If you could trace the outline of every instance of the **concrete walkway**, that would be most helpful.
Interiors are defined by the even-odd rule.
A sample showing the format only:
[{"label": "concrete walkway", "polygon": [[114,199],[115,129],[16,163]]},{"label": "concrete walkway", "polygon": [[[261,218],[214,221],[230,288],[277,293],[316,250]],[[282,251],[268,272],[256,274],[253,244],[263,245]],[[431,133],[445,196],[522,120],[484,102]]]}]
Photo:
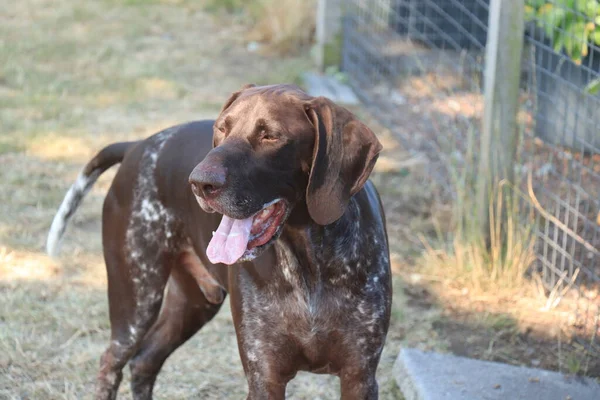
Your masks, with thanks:
[{"label": "concrete walkway", "polygon": [[483,361],[413,349],[403,349],[398,357],[394,366],[394,376],[406,400],[575,400],[600,400],[600,384],[594,380],[576,377],[570,377],[554,372],[543,370],[512,366],[494,362]]}]

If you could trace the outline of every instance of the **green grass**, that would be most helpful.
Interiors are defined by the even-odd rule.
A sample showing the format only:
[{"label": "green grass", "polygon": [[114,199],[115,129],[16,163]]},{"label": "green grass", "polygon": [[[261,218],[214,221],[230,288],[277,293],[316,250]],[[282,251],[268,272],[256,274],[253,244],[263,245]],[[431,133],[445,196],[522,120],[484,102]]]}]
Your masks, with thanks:
[{"label": "green grass", "polygon": [[487,314],[483,320],[484,325],[485,325],[496,331],[512,331],[517,329],[517,321],[512,316],[503,314]]},{"label": "green grass", "polygon": [[0,155],[7,153],[12,153],[22,151],[25,147],[24,145],[15,141],[11,138],[6,138],[0,137]]},{"label": "green grass", "polygon": [[303,73],[310,69],[311,65],[310,60],[300,58],[292,61],[284,67],[276,65],[273,68],[270,74],[266,75],[263,73],[256,73],[251,76],[251,81],[258,85],[272,84],[276,82],[282,82],[295,84],[302,88],[303,84]]}]

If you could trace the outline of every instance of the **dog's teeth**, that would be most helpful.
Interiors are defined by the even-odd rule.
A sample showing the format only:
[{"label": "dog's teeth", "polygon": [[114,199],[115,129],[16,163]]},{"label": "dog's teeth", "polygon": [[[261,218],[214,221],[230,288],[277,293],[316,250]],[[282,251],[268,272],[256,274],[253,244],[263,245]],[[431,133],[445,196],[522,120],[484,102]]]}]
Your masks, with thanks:
[{"label": "dog's teeth", "polygon": [[214,236],[216,232],[214,231],[212,231],[212,236]]},{"label": "dog's teeth", "polygon": [[265,209],[264,209],[261,214],[261,217],[263,217],[267,216],[270,212],[270,207],[269,207]]}]

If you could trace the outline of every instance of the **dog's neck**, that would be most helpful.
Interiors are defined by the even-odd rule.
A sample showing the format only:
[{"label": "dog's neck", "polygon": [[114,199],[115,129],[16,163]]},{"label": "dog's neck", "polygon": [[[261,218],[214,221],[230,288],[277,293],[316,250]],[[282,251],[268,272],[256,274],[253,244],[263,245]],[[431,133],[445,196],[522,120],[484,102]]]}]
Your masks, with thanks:
[{"label": "dog's neck", "polygon": [[360,209],[356,199],[352,197],[343,216],[332,224],[321,226],[312,221],[305,209],[294,210],[287,223],[281,236],[275,244],[279,265],[290,260],[281,259],[287,256],[285,249],[289,249],[295,255],[298,268],[296,272],[301,275],[307,283],[322,281],[324,275],[330,279],[335,280],[337,275],[345,275],[357,273],[360,266],[361,248],[364,244],[360,234],[361,226]]}]

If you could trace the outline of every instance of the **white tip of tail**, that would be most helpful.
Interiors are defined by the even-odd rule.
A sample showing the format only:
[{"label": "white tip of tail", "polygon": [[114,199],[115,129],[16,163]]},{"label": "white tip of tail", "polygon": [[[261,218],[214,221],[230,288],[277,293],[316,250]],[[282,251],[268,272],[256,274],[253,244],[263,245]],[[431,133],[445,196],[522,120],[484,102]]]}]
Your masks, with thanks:
[{"label": "white tip of tail", "polygon": [[61,239],[64,233],[69,220],[74,213],[83,198],[91,188],[99,175],[98,173],[93,173],[88,177],[81,172],[76,181],[71,187],[66,194],[54,218],[49,231],[46,244],[46,251],[49,256],[54,257],[58,255]]}]

